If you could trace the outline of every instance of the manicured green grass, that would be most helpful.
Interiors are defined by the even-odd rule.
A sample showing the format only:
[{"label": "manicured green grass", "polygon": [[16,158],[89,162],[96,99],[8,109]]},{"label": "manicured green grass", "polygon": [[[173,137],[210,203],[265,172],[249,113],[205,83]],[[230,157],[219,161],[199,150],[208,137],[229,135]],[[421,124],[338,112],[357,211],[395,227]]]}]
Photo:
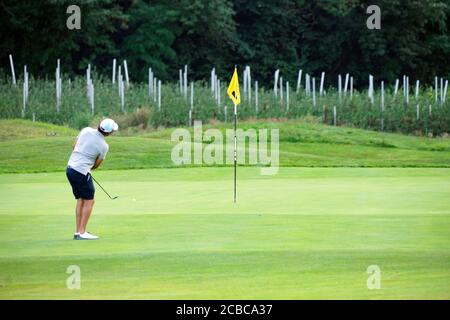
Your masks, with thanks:
[{"label": "manicured green grass", "polygon": [[[232,204],[232,168],[186,168],[115,171],[98,171],[96,176],[112,194],[120,194],[119,200],[109,201],[98,188],[96,206],[89,230],[100,235],[102,239],[92,242],[76,242],[71,239],[74,222],[74,202],[63,173],[16,174],[0,175],[0,299],[88,299],[92,298],[165,299],[225,299],[230,298],[267,299],[332,298],[357,299],[450,299],[450,169],[378,168],[281,168],[277,176],[260,176],[258,168],[238,168],[238,204]],[[66,288],[67,269],[71,264],[81,267],[81,290],[70,290]],[[381,270],[381,290],[367,290],[367,269],[369,265],[378,265]]]},{"label": "manicured green grass", "polygon": [[[435,139],[374,132],[357,129],[333,127],[296,121],[286,122],[246,122],[238,124],[241,129],[280,129],[280,165],[287,167],[295,166],[300,167],[450,167],[450,139],[444,137]],[[0,120],[0,160],[0,173],[42,172],[63,171],[66,165],[77,131],[66,128],[20,120]],[[108,155],[108,159],[102,168],[107,170],[174,167],[171,157],[171,151],[176,143],[171,141],[171,135],[174,129],[163,129],[135,136],[113,136],[107,138],[111,151]],[[223,132],[230,127],[228,124],[207,125],[203,129],[217,128]]]}]

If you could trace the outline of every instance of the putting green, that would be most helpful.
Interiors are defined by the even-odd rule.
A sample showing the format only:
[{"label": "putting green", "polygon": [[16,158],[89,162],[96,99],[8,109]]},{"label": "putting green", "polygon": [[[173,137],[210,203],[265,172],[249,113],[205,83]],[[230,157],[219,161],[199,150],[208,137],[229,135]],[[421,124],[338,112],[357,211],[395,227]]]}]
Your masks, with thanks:
[{"label": "putting green", "polygon": [[[71,240],[74,222],[74,202],[63,172],[53,173],[0,175],[0,299],[86,299],[95,298],[164,299],[300,299],[305,298],[380,299],[450,299],[450,169],[284,168],[276,176],[260,177],[258,168],[238,168],[238,204],[232,204],[232,168],[187,168],[116,171],[100,171],[95,175],[113,195],[120,194],[119,200],[111,201],[97,187],[95,210],[88,229],[102,237],[99,241],[83,242]],[[73,264],[81,269],[81,290],[69,290],[66,285],[67,268]],[[381,270],[381,290],[367,289],[367,267],[377,265]]]}]

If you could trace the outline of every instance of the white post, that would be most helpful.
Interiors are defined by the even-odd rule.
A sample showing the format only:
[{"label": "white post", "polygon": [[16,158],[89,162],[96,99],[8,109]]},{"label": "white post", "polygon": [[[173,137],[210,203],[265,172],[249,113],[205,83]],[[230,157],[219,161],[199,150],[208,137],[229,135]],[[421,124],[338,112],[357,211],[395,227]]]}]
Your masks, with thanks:
[{"label": "white post", "polygon": [[274,77],[274,93],[275,97],[277,97],[278,83],[279,74],[279,70],[278,68],[275,72]]},{"label": "white post", "polygon": [[182,69],[179,69],[179,87],[180,95],[182,94],[183,90],[183,73]]},{"label": "white post", "polygon": [[322,72],[321,76],[320,87],[319,92],[319,96],[322,96],[323,94],[324,88],[325,72]]},{"label": "white post", "polygon": [[251,72],[251,68],[248,66],[248,96],[249,104],[251,104],[252,94],[252,89],[251,82],[252,84]]},{"label": "white post", "polygon": [[60,69],[60,59],[58,59],[57,62],[56,75],[55,79],[56,87],[56,109],[58,113],[60,112],[61,94],[61,88]]},{"label": "white post", "polygon": [[157,78],[154,78],[153,84],[154,88],[153,86],[153,92],[154,94],[153,95],[155,104],[157,101]]},{"label": "white post", "polygon": [[403,77],[403,82],[404,96],[406,99],[407,91],[407,77],[405,74]]},{"label": "white post", "polygon": [[279,87],[280,91],[280,100],[282,104],[283,101],[283,77],[280,77],[280,89]]},{"label": "white post", "polygon": [[410,76],[406,77],[406,103],[408,106],[409,102],[409,77]]},{"label": "white post", "polygon": [[348,90],[349,78],[349,73],[347,73],[345,78],[344,91],[344,96],[345,96]]},{"label": "white post", "polygon": [[339,102],[341,102],[342,98],[342,77],[339,73],[338,78],[338,90]]},{"label": "white post", "polygon": [[219,79],[217,83],[218,97],[218,101],[217,99],[218,104],[218,108],[220,111],[221,99],[221,92],[220,81]]},{"label": "white post", "polygon": [[152,94],[152,68],[148,68],[148,97],[151,98]]},{"label": "white post", "polygon": [[122,75],[120,74],[119,73],[117,81],[118,85],[118,91],[119,99],[121,99],[122,91],[121,87],[122,81],[121,83]]},{"label": "white post", "polygon": [[188,70],[188,66],[186,65],[185,64],[184,71],[184,92],[185,100],[187,100],[187,79],[188,75],[187,74]]},{"label": "white post", "polygon": [[[448,80],[446,80],[444,88],[443,103],[447,102],[446,101],[446,97],[448,88]],[[28,81],[28,76],[27,79]]]},{"label": "white post", "polygon": [[255,81],[255,110],[257,114],[258,112],[258,102],[259,102],[258,100],[259,98],[258,93],[259,95],[258,88],[258,81]]},{"label": "white post", "polygon": [[194,106],[194,82],[191,82],[191,90],[190,109],[192,110]]},{"label": "white post", "polygon": [[9,56],[11,70],[12,78],[13,85],[16,86],[16,80],[14,67],[13,58],[11,54]]},{"label": "white post", "polygon": [[384,81],[382,81],[381,84],[381,130],[384,131],[384,116],[385,104],[384,87]]},{"label": "white post", "polygon": [[314,76],[312,79],[312,84],[313,100],[313,105],[315,108],[316,104],[316,80]]},{"label": "white post", "polygon": [[243,93],[244,99],[247,98],[247,94],[246,96],[247,90],[247,65],[244,69],[243,74]]},{"label": "white post", "polygon": [[394,97],[397,95],[399,87],[399,79],[396,79],[394,94]]},{"label": "white post", "polygon": [[27,66],[25,66],[25,75],[24,73],[25,78],[25,82],[26,86],[25,85],[26,93],[26,102],[28,102],[29,90],[29,74],[27,70]]},{"label": "white post", "polygon": [[112,77],[112,84],[115,84],[116,70],[116,59],[113,59]]},{"label": "white post", "polygon": [[189,111],[189,126],[192,126],[192,107]]},{"label": "white post", "polygon": [[415,97],[415,99],[418,100],[420,87],[420,82],[418,79],[416,82]]},{"label": "white post", "polygon": [[158,80],[158,111],[161,111],[161,80]]},{"label": "white post", "polygon": [[417,122],[420,118],[420,109],[419,104],[417,104],[416,109],[416,116]]},{"label": "white post", "polygon": [[435,77],[435,101],[437,104],[438,100],[438,77]]},{"label": "white post", "polygon": [[296,93],[298,94],[300,90],[301,84],[302,74],[302,70],[299,70],[297,84]]},{"label": "white post", "polygon": [[211,92],[214,93],[214,88],[215,90],[214,86],[215,86],[214,80],[215,82],[215,68],[213,68],[211,72]]},{"label": "white post", "polygon": [[124,61],[124,66],[125,76],[126,80],[127,88],[129,87],[129,77],[127,65],[127,61],[125,59]]},{"label": "white post", "polygon": [[333,125],[336,126],[337,124],[337,113],[336,106],[334,106],[333,109]]},{"label": "white post", "polygon": [[441,78],[440,81],[440,101],[442,105],[443,99],[443,78]]},{"label": "white post", "polygon": [[118,66],[117,80],[119,93],[119,97],[121,95],[121,91],[120,87],[121,83],[120,80],[122,76],[121,69],[121,65]]},{"label": "white post", "polygon": [[369,97],[371,101],[372,105],[374,102],[374,85],[373,81],[374,79],[372,75],[369,75]]},{"label": "white post", "polygon": [[351,77],[350,80],[350,96],[353,97],[353,77]]},{"label": "white post", "polygon": [[91,91],[90,89],[91,94],[90,98],[91,102],[91,107],[92,115],[94,115],[94,87],[92,81],[90,85],[91,87]]},{"label": "white post", "polygon": [[289,83],[287,80],[286,85],[286,112],[290,111],[289,110]]},{"label": "white post", "polygon": [[90,97],[90,90],[91,76],[90,72],[91,68],[90,69],[90,64],[88,64],[88,67],[86,71],[87,83],[87,96]]},{"label": "white post", "polygon": [[310,86],[310,75],[308,74],[306,74],[305,79],[306,83],[305,84],[305,90],[306,96],[310,96],[311,87]]},{"label": "white post", "polygon": [[122,112],[125,112],[125,95],[124,84],[123,77],[124,76],[120,75],[120,90],[121,108]]},{"label": "white post", "polygon": [[24,69],[24,74],[23,91],[23,102],[22,115],[22,119],[25,115],[26,105],[26,80],[27,68],[25,64]]},{"label": "white post", "polygon": [[217,85],[218,83],[218,79],[217,75],[215,75],[214,82],[214,97],[217,102],[218,98],[218,89]]}]

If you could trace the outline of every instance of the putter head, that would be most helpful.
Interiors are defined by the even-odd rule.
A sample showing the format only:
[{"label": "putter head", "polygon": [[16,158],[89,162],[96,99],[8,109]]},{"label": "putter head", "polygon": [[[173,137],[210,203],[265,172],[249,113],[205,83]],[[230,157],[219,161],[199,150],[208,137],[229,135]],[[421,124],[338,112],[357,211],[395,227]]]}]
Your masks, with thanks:
[{"label": "putter head", "polygon": [[116,197],[110,198],[113,200],[117,199],[119,196],[114,196]]}]

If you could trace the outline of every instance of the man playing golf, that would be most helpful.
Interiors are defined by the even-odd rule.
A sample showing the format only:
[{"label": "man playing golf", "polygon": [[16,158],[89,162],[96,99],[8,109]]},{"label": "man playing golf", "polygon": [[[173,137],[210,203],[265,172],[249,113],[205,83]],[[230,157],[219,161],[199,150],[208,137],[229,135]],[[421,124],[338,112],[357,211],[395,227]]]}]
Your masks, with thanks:
[{"label": "man playing golf", "polygon": [[77,201],[76,208],[76,232],[74,235],[74,240],[95,240],[99,238],[85,230],[92,211],[94,203],[94,196],[95,190],[90,171],[97,169],[105,158],[109,148],[104,137],[108,136],[119,129],[117,123],[110,119],[103,119],[97,129],[89,128],[85,128],[81,130],[73,147],[73,151],[68,162],[66,173],[68,179],[71,185],[74,197]]}]

